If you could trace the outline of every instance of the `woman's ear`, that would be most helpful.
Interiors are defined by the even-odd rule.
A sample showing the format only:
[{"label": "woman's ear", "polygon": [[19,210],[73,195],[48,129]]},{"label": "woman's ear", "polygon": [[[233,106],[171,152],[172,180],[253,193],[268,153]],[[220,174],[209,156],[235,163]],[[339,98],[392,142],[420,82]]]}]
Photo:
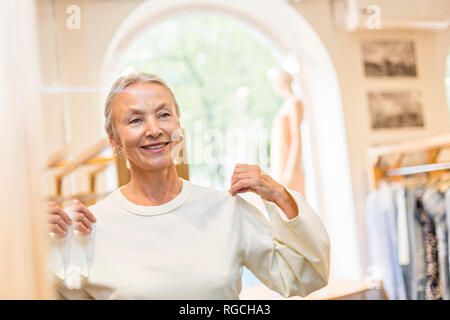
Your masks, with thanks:
[{"label": "woman's ear", "polygon": [[120,142],[116,138],[112,132],[109,136],[109,141],[112,148],[114,152],[118,151],[121,147],[121,146]]}]

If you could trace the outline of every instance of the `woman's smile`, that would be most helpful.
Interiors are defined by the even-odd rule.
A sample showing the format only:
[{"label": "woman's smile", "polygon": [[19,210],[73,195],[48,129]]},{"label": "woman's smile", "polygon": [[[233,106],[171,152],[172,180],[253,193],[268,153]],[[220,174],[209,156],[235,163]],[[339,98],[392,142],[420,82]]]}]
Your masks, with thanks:
[{"label": "woman's smile", "polygon": [[151,144],[144,146],[141,147],[145,152],[158,153],[162,152],[166,150],[170,142],[164,142],[160,143],[157,143]]}]

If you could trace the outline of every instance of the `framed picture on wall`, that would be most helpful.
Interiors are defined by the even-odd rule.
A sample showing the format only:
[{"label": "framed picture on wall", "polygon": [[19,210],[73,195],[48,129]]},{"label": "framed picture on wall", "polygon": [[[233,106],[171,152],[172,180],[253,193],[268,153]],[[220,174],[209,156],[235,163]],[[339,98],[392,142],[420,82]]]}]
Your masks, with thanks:
[{"label": "framed picture on wall", "polygon": [[414,43],[411,41],[386,41],[375,40],[371,41],[364,41],[361,45],[364,68],[366,77],[416,77],[417,73]]},{"label": "framed picture on wall", "polygon": [[368,101],[370,112],[372,129],[382,129],[403,128],[414,127],[419,128],[424,127],[423,110],[421,102],[421,93],[417,90],[407,90],[405,91],[388,91],[368,92]]}]

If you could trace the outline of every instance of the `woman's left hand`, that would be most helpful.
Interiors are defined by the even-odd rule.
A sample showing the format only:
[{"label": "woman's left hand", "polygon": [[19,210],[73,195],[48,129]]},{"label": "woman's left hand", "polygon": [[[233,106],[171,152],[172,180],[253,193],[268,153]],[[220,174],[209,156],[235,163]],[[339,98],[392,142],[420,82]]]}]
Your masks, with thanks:
[{"label": "woman's left hand", "polygon": [[231,186],[228,191],[234,197],[237,193],[252,192],[257,194],[267,201],[273,202],[281,208],[290,219],[294,218],[298,213],[298,209],[295,200],[290,196],[285,187],[276,181],[260,169],[259,165],[237,164],[234,170],[231,180]]},{"label": "woman's left hand", "polygon": [[231,188],[228,190],[232,196],[236,195],[238,193],[242,193],[250,191],[260,195],[264,199],[268,201],[274,202],[285,192],[284,187],[262,171],[260,167],[257,165],[237,164],[234,170],[231,180]]}]

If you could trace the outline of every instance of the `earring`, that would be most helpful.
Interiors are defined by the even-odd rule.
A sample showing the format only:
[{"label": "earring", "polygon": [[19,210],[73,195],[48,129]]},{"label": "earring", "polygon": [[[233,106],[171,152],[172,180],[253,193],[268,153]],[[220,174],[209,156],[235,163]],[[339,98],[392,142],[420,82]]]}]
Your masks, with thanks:
[{"label": "earring", "polygon": [[123,155],[122,154],[122,149],[120,148],[114,148],[113,153],[117,156]]}]

